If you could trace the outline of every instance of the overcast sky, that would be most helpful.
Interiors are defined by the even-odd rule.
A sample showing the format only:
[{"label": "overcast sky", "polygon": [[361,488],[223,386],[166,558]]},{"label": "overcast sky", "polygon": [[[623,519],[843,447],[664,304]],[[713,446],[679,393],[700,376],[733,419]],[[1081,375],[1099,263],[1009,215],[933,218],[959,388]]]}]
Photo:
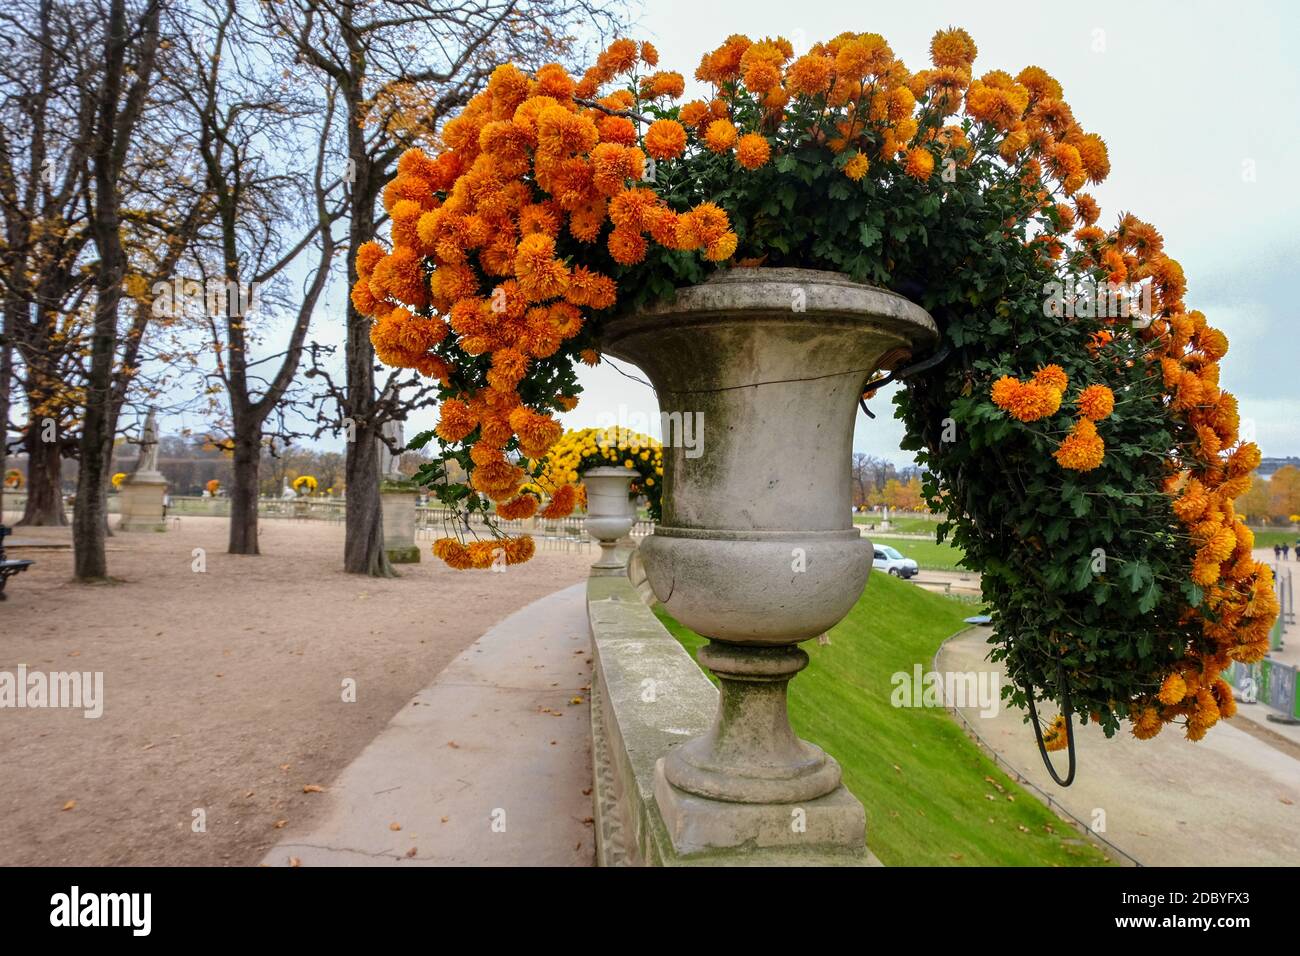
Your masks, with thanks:
[{"label": "overcast sky", "polygon": [[[1300,349],[1291,297],[1300,258],[1296,164],[1300,154],[1300,94],[1296,61],[1300,40],[1300,4],[1152,2],[872,4],[803,0],[647,0],[634,38],[652,40],[661,53],[660,68],[692,75],[702,54],[733,32],[788,37],[798,50],[847,30],[879,32],[913,71],[928,66],[928,44],[934,30],[951,25],[966,27],[980,48],[974,72],[1039,65],[1058,78],[1079,122],[1106,139],[1113,168],[1107,182],[1090,190],[1102,204],[1104,226],[1125,210],[1155,224],[1166,238],[1166,251],[1183,265],[1188,281],[1187,303],[1227,333],[1232,347],[1223,367],[1222,385],[1239,397],[1245,433],[1252,427],[1265,456],[1300,455]],[[568,427],[658,420],[653,392],[606,365],[579,375],[586,390],[579,408],[564,418]],[[911,457],[897,448],[903,434],[886,392],[874,401],[875,421],[859,413],[854,448],[907,464]],[[333,290],[313,333],[320,341],[337,341],[342,290]],[[407,436],[433,423],[436,415],[428,411],[407,424]]]}]

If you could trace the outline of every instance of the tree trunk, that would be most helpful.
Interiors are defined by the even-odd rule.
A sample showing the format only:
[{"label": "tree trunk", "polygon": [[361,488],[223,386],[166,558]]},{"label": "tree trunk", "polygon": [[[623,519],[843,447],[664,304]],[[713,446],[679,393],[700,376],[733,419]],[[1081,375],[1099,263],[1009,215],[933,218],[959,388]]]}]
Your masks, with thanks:
[{"label": "tree trunk", "polygon": [[9,424],[10,394],[12,378],[12,348],[9,343],[11,334],[9,326],[10,314],[7,308],[3,318],[3,328],[0,328],[0,359],[0,523],[3,523],[5,490],[3,479],[8,470],[8,448],[7,444]]},{"label": "tree trunk", "polygon": [[[375,397],[374,369],[375,357],[369,333],[371,321],[357,311],[349,299],[347,306],[347,333],[345,349],[347,407],[343,410],[352,423],[352,439],[346,448],[346,512],[344,568],[346,572],[382,577],[396,577],[383,546],[382,508],[379,493],[377,427],[373,420]],[[349,137],[349,156],[353,160],[356,178],[353,189],[347,258],[348,289],[356,282],[356,255],[360,246],[374,236],[375,171],[366,152],[365,130],[350,122]]]},{"label": "tree trunk", "polygon": [[233,474],[230,496],[229,554],[260,555],[258,537],[258,514],[260,447],[256,436],[261,430],[255,430],[252,440],[245,434],[239,434],[238,427],[235,440]]},{"label": "tree trunk", "polygon": [[117,304],[121,273],[120,259],[112,265],[104,264],[106,276],[117,277],[113,288],[104,288],[105,282],[101,280],[100,294],[106,299],[98,305],[92,344],[92,361],[87,390],[88,395],[102,397],[88,401],[84,419],[73,521],[74,572],[77,579],[87,581],[107,578],[108,572],[105,543],[107,535],[107,486],[113,435],[108,429],[107,400],[113,361]]},{"label": "tree trunk", "polygon": [[23,516],[19,524],[29,526],[64,526],[68,524],[63,507],[61,474],[62,464],[61,442],[57,440],[48,442],[42,440],[42,426],[40,418],[33,418],[29,420],[25,447],[28,454],[27,498]]},{"label": "tree trunk", "polygon": [[113,442],[113,369],[118,339],[118,312],[126,266],[119,205],[118,180],[131,135],[152,76],[158,37],[159,5],[149,6],[140,21],[139,58],[133,69],[133,80],[122,111],[119,99],[126,73],[126,48],[132,41],[128,28],[125,0],[111,0],[104,28],[106,49],[91,158],[95,189],[92,225],[95,242],[100,258],[96,280],[96,308],[90,344],[90,367],[86,385],[86,404],[80,449],[76,504],[73,517],[74,573],[82,581],[106,579],[107,489]]},{"label": "tree trunk", "polygon": [[397,577],[383,546],[382,510],[379,489],[378,459],[376,437],[369,428],[357,427],[356,440],[349,445],[345,470],[346,476],[346,518],[344,571],[379,577]]}]

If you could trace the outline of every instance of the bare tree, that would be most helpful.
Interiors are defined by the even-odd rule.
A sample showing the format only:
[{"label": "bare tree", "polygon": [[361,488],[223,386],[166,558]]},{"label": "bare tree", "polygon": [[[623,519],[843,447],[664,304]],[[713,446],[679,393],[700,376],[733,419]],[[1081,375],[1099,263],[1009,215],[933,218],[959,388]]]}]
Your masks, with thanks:
[{"label": "bare tree", "polygon": [[[375,238],[385,218],[378,204],[382,188],[392,176],[400,154],[411,145],[432,142],[440,126],[483,87],[495,67],[509,60],[530,67],[569,56],[576,48],[571,36],[581,30],[593,35],[615,26],[617,0],[468,0],[452,3],[435,0],[376,0],[363,6],[346,0],[287,0],[264,7],[272,28],[287,38],[299,61],[337,90],[348,185],[347,289],[356,282],[355,255],[362,244]],[[405,412],[398,402],[379,399],[369,319],[348,303],[344,383],[333,391],[339,402],[338,422],[347,429],[347,507],[344,566],[347,572],[384,576],[393,574],[384,552],[377,451],[384,422]]]},{"label": "bare tree", "polygon": [[[213,375],[226,391],[233,463],[229,552],[257,555],[259,471],[267,422],[284,401],[298,371],[310,322],[327,282],[337,245],[332,226],[344,213],[340,175],[326,176],[330,137],[333,129],[334,94],[327,88],[320,108],[277,72],[272,55],[258,36],[247,30],[233,0],[215,0],[194,13],[198,21],[180,41],[188,62],[183,74],[170,78],[194,119],[204,175],[216,212],[211,228],[203,231],[192,262],[202,277],[202,311],[211,352],[217,357]],[[265,318],[273,303],[284,304],[290,327],[283,347],[269,355],[255,354],[263,339],[249,324]],[[275,288],[290,286],[293,272],[307,270],[301,289],[288,299]]]},{"label": "bare tree", "polygon": [[61,458],[76,445],[70,434],[78,416],[79,390],[69,383],[86,323],[84,308],[93,282],[84,267],[84,251],[92,239],[87,204],[88,159],[96,104],[94,87],[86,82],[89,24],[84,9],[43,1],[15,5],[0,15],[7,50],[0,63],[0,213],[3,217],[4,354],[0,361],[0,440],[7,452],[10,396],[15,374],[27,409],[22,445],[27,454],[27,501],[21,524],[66,525],[60,485]]},{"label": "bare tree", "polygon": [[96,307],[90,346],[91,363],[87,382],[73,529],[76,577],[82,581],[107,578],[105,543],[107,528],[106,490],[114,436],[113,373],[119,340],[118,319],[127,262],[122,233],[122,214],[118,183],[125,166],[130,141],[143,114],[153,82],[160,37],[161,0],[148,0],[140,10],[128,12],[126,0],[110,0],[102,24],[104,50],[90,153],[93,233],[100,264],[95,279]]}]

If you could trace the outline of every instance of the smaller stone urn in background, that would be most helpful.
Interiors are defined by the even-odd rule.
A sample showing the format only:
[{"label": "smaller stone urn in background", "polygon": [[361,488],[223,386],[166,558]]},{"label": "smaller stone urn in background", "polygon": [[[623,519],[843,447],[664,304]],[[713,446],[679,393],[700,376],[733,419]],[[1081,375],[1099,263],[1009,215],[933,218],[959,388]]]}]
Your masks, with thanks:
[{"label": "smaller stone urn in background", "polygon": [[133,472],[123,483],[119,492],[120,518],[117,530],[127,532],[166,532],[165,512],[166,478],[158,471],[158,437],[155,408],[150,408],[142,428],[139,444],[140,454]]},{"label": "smaller stone urn in background", "polygon": [[636,517],[630,495],[630,483],[636,475],[630,468],[601,466],[589,469],[581,474],[586,489],[587,505],[586,530],[601,548],[600,558],[592,565],[593,572],[598,575],[623,573],[627,561],[618,557],[616,550],[618,542],[630,532],[635,523]]}]

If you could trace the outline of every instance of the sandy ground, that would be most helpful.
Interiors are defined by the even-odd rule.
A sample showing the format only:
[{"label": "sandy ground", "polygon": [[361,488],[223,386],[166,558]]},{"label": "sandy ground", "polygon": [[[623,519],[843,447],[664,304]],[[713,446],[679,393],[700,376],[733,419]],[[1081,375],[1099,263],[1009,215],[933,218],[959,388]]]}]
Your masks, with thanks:
[{"label": "sandy ground", "polygon": [[[595,550],[540,551],[533,561],[501,573],[452,571],[429,556],[394,580],[359,578],[339,571],[342,525],[264,519],[261,557],[225,555],[226,519],[188,517],[166,534],[119,534],[110,539],[110,570],[121,584],[89,587],[71,583],[71,551],[27,550],[10,554],[37,559],[37,566],[9,583],[9,600],[0,604],[0,671],[103,671],[105,708],[97,720],[70,709],[0,709],[0,864],[143,865],[256,864],[288,825],[307,826],[321,812],[322,796],[303,787],[326,787],[407,702],[492,624],[535,599],[584,579]],[[19,529],[18,538],[67,537],[55,529]],[[206,572],[193,571],[195,547],[205,549]],[[355,682],[355,703],[343,700],[348,681]]]}]

